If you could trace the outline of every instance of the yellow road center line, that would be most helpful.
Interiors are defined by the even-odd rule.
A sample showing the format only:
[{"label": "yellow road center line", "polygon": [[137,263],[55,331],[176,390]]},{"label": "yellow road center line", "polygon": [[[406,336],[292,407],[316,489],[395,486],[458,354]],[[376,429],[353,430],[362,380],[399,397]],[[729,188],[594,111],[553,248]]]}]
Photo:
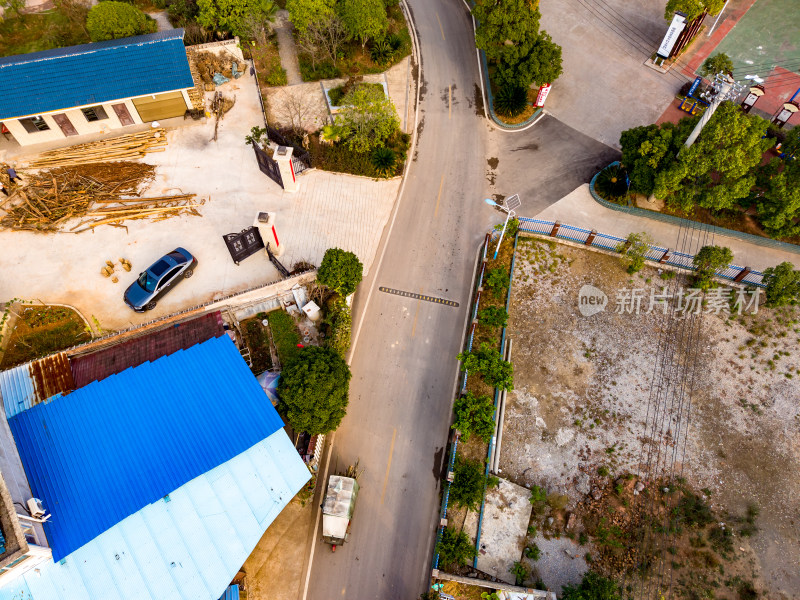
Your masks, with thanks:
[{"label": "yellow road center line", "polygon": [[440,182],[435,209],[435,219],[438,215],[438,214],[443,186],[444,175],[442,175]]},{"label": "yellow road center line", "polygon": [[437,19],[440,29],[443,40],[445,40],[445,36],[443,30],[442,24],[439,17],[438,13],[436,13]]},{"label": "yellow road center line", "polygon": [[[415,335],[416,328],[417,324],[418,316],[422,298],[420,298],[417,303],[414,320],[413,324],[411,337],[413,338]],[[420,291],[422,291],[421,288]]]},{"label": "yellow road center line", "polygon": [[385,476],[381,498],[381,504],[383,504],[390,470],[392,459],[394,446],[396,437],[396,428],[393,429],[393,434],[390,446],[389,456]]}]

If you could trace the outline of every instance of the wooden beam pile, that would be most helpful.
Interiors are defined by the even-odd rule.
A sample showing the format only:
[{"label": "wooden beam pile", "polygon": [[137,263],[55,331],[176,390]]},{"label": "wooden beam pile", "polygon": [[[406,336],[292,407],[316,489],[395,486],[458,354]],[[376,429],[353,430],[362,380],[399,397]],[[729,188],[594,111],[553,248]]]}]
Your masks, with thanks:
[{"label": "wooden beam pile", "polygon": [[28,168],[47,168],[61,166],[70,166],[103,161],[117,161],[141,158],[148,153],[165,151],[167,143],[166,132],[162,127],[158,129],[106,139],[98,141],[47,151],[35,156],[24,165]]},{"label": "wooden beam pile", "polygon": [[5,215],[0,218],[0,225],[8,229],[47,232],[60,232],[69,220],[81,220],[68,230],[77,233],[89,230],[101,225],[124,227],[123,222],[129,220],[149,219],[155,221],[185,214],[201,215],[195,208],[203,204],[203,200],[195,201],[195,194],[181,194],[144,198],[139,198],[139,188],[154,177],[155,167],[149,164],[134,162],[116,162],[112,163],[93,163],[70,167],[64,167],[23,174],[23,185],[14,187],[4,209]]}]

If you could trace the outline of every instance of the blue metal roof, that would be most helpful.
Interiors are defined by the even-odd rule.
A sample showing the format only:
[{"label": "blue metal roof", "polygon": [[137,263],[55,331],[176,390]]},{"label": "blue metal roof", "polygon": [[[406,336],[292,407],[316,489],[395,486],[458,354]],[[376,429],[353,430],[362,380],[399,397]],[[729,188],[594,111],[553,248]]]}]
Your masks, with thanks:
[{"label": "blue metal roof", "polygon": [[68,47],[0,58],[0,119],[25,116],[133,97],[148,95],[192,87],[193,83],[183,42],[184,29],[175,29],[146,35]]},{"label": "blue metal roof", "polygon": [[34,496],[40,498],[53,517],[43,525],[56,562],[145,506],[160,499],[192,479],[233,458],[281,428],[283,423],[229,337],[223,336],[127,370],[63,396],[56,396],[16,415],[9,422]]},{"label": "blue metal roof", "polygon": [[218,600],[239,600],[240,596],[239,595],[239,585],[231,585],[226,589],[224,594]]},{"label": "blue metal roof", "polygon": [[16,578],[0,580],[0,600],[218,600],[228,587],[271,523],[311,476],[285,431],[281,429],[234,458],[185,484],[170,494],[170,502],[160,500],[148,505],[115,525],[59,562],[45,561]]}]

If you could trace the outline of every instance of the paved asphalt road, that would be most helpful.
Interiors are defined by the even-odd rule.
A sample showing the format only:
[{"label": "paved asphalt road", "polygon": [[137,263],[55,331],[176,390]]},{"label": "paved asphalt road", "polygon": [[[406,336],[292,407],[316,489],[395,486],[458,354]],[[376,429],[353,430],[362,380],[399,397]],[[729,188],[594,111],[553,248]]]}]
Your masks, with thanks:
[{"label": "paved asphalt road", "polygon": [[[523,185],[534,191],[555,178],[560,186],[527,205],[540,209],[588,179],[592,169],[614,151],[551,119],[526,132],[510,134],[493,130],[479,112],[475,95],[479,80],[471,22],[460,0],[409,0],[421,43],[423,79],[418,146],[392,231],[385,233],[386,256],[362,285],[356,299],[354,329],[364,315],[352,359],[353,376],[348,413],[336,435],[329,469],[334,473],[358,459],[364,471],[350,541],[333,554],[317,532],[308,596],[312,600],[350,599],[415,600],[425,588],[432,556],[433,532],[438,519],[439,483],[449,426],[457,362],[455,356],[460,351],[477,248],[488,227],[502,218],[482,202],[482,198],[506,187],[493,173],[489,160],[496,157],[511,186]],[[457,301],[458,308],[381,292],[379,286]],[[537,162],[555,163],[564,160],[553,175],[535,171]]]}]

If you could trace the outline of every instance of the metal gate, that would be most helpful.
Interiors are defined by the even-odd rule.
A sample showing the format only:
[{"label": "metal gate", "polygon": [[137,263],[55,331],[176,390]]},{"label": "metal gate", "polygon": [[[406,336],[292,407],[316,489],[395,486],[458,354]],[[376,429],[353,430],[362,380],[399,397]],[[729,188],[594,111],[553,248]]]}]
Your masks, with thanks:
[{"label": "metal gate", "polygon": [[277,162],[272,159],[267,153],[255,144],[253,144],[253,147],[260,170],[283,188],[283,182]]},{"label": "metal gate", "polygon": [[223,238],[231,256],[236,265],[259,250],[264,248],[264,244],[259,231],[254,225],[237,233],[224,234]]}]

